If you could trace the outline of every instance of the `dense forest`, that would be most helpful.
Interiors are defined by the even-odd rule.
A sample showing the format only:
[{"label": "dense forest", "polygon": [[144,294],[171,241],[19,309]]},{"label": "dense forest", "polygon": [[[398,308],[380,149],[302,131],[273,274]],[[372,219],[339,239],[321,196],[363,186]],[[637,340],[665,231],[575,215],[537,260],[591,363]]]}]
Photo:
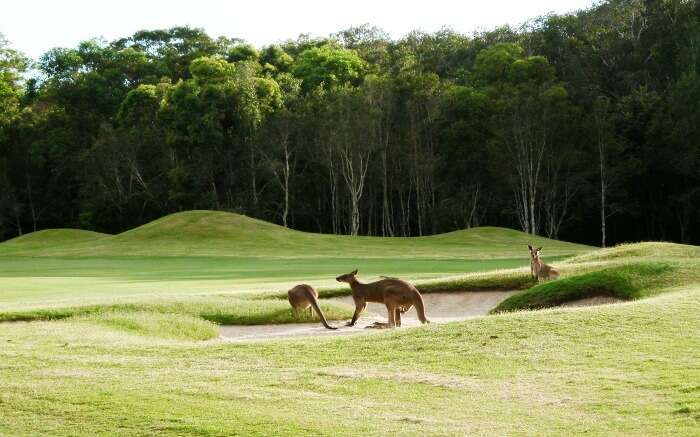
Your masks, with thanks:
[{"label": "dense forest", "polygon": [[234,211],[305,231],[386,236],[426,235],[481,225],[507,226],[542,235],[597,245],[650,239],[700,243],[700,2],[685,0],[609,0],[582,11],[536,18],[516,29],[504,27],[467,36],[447,29],[434,33],[414,32],[394,41],[380,29],[365,24],[320,39],[302,35],[294,40],[257,48],[238,38],[210,38],[203,30],[185,27],[142,31],[115,41],[89,40],[74,48],[55,48],[32,62],[0,37],[0,240],[48,227],[74,227],[116,233],[179,210],[206,209]]}]

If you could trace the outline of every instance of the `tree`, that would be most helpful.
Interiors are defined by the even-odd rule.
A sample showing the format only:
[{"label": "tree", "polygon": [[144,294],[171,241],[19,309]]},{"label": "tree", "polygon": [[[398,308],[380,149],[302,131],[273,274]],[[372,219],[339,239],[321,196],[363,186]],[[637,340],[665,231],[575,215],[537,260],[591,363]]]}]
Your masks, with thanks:
[{"label": "tree", "polygon": [[281,217],[283,226],[288,228],[288,217],[290,212],[291,194],[291,180],[294,172],[296,153],[294,140],[295,128],[298,122],[300,108],[299,106],[300,81],[287,74],[278,78],[284,97],[284,104],[268,118],[265,131],[263,155],[283,194]]},{"label": "tree", "polygon": [[20,53],[10,48],[8,41],[0,33],[0,180],[2,187],[0,197],[0,221],[4,212],[8,211],[14,218],[14,225],[18,234],[22,235],[23,231],[20,217],[23,206],[18,194],[11,184],[11,169],[13,162],[8,158],[12,155],[8,138],[12,126],[17,120],[21,110],[22,86],[21,74],[28,68],[28,60]]},{"label": "tree", "polygon": [[364,63],[354,50],[337,49],[327,45],[310,49],[301,53],[292,70],[293,74],[302,80],[302,88],[307,92],[320,85],[330,88],[337,85],[356,84],[361,77],[364,67]]},{"label": "tree", "polygon": [[477,57],[475,68],[475,78],[485,89],[498,109],[498,114],[495,120],[495,132],[498,138],[495,152],[511,163],[512,176],[516,215],[523,231],[534,234],[539,232],[539,206],[541,182],[544,164],[550,152],[552,132],[556,131],[555,127],[563,114],[567,112],[567,93],[564,87],[557,81],[553,70],[546,59],[540,56],[524,57],[520,46],[503,43],[482,51]]},{"label": "tree", "polygon": [[258,49],[238,38],[212,38],[201,30],[185,27],[142,31],[118,40],[89,39],[73,47],[49,50],[37,63],[40,74],[22,71],[27,62],[3,41],[0,53],[0,233],[4,239],[37,228],[74,226],[116,233],[173,211],[195,208],[231,210],[306,231],[407,236],[432,234],[485,224],[512,227],[553,237],[606,245],[626,240],[665,239],[697,243],[698,200],[698,67],[700,63],[700,16],[696,1],[609,0],[576,13],[538,17],[517,28],[502,27],[465,36],[445,28],[433,33],[413,32],[396,41],[369,24],[347,29],[327,37],[302,36]]},{"label": "tree", "polygon": [[0,33],[0,128],[4,124],[10,123],[13,118],[16,117],[20,109],[20,99],[22,95],[22,84],[21,75],[27,69],[29,62],[22,54],[10,48],[9,43]]}]

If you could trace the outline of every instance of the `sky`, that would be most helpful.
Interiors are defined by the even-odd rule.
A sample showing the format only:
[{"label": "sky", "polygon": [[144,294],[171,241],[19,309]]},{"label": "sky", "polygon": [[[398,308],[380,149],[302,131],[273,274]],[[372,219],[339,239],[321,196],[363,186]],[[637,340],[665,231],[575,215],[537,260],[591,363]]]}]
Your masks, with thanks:
[{"label": "sky", "polygon": [[258,47],[296,37],[304,32],[319,37],[368,22],[383,29],[394,38],[399,38],[412,30],[435,31],[445,26],[462,33],[491,29],[502,24],[518,25],[531,18],[551,12],[562,13],[589,7],[594,2],[590,0],[440,0],[402,1],[356,0],[339,2],[315,0],[266,1],[262,0],[229,1],[219,0],[112,0],[3,0],[0,10],[0,31],[10,42],[12,47],[35,59],[53,47],[75,47],[81,41],[99,36],[109,40],[130,35],[141,29],[159,29],[182,25],[204,28],[211,37],[225,36],[242,38]]}]

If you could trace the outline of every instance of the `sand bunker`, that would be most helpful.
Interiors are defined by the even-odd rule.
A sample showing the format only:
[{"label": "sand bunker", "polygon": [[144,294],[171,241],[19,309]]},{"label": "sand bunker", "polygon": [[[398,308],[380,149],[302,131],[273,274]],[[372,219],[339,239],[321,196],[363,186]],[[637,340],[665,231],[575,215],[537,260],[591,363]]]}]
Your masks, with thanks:
[{"label": "sand bunker", "polygon": [[[361,333],[376,332],[382,330],[364,329],[376,321],[386,321],[387,314],[385,305],[370,303],[354,327],[343,326],[348,320],[330,322],[335,326],[339,326],[338,330],[329,330],[322,327],[320,323],[282,324],[244,326],[234,325],[222,326],[220,330],[221,336],[231,341],[241,341],[302,336],[334,336]],[[466,292],[432,293],[423,295],[427,317],[433,323],[444,323],[463,320],[477,316],[486,315],[492,308],[517,291],[488,291],[484,292]],[[420,325],[414,308],[409,311],[402,315],[402,327],[416,326]],[[328,301],[340,302],[354,306],[351,295],[329,299]]]}]

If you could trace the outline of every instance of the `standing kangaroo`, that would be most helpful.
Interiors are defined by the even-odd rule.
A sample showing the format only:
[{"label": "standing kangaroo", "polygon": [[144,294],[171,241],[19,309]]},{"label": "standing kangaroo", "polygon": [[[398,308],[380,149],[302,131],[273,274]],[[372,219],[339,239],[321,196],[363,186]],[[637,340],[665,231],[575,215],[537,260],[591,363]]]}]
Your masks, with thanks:
[{"label": "standing kangaroo", "polygon": [[319,316],[324,327],[328,329],[338,329],[329,325],[318,303],[318,292],[312,287],[305,284],[299,284],[288,291],[288,298],[293,310],[295,316],[298,315],[299,311],[313,308]]},{"label": "standing kangaroo", "polygon": [[540,253],[543,247],[539,247],[535,249],[530,245],[527,245],[530,251],[531,259],[531,273],[538,282],[542,279],[559,279],[559,271],[548,265],[543,263],[540,258]]},{"label": "standing kangaroo", "polygon": [[366,307],[367,302],[385,303],[388,313],[388,323],[376,322],[373,327],[382,328],[393,328],[401,325],[401,313],[408,311],[411,307],[415,306],[420,321],[424,324],[429,322],[425,315],[424,303],[419,291],[412,285],[397,278],[387,278],[374,282],[366,284],[360,282],[356,279],[357,270],[340,276],[335,279],[340,282],[345,282],[350,285],[356,308],[351,321],[346,326],[353,326],[362,312]]}]

